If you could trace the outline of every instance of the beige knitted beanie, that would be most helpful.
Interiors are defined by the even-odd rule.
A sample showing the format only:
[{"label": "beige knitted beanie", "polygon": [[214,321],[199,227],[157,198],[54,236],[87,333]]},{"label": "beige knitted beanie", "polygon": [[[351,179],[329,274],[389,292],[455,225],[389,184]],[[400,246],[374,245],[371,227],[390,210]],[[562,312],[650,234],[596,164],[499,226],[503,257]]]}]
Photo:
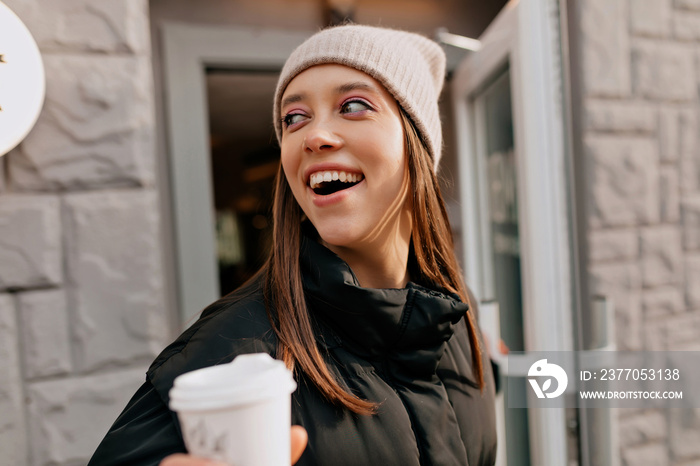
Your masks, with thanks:
[{"label": "beige knitted beanie", "polygon": [[315,65],[333,63],[352,67],[369,75],[384,85],[410,117],[431,153],[436,172],[441,155],[442,139],[438,100],[443,84],[445,71],[445,54],[438,44],[419,34],[383,28],[359,25],[345,25],[322,30],[308,39],[292,52],[282,70],[276,89],[273,114],[277,138],[281,142],[280,102],[285,89],[292,79],[301,72]]}]

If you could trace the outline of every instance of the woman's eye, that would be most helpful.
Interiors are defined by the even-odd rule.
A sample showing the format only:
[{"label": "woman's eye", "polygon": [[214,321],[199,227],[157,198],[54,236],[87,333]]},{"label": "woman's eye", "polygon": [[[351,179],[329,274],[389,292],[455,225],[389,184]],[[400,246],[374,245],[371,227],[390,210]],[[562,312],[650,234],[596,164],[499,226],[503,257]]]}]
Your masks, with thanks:
[{"label": "woman's eye", "polygon": [[371,109],[371,107],[366,103],[362,101],[358,100],[352,100],[344,103],[341,107],[341,113],[356,113],[362,111]]},{"label": "woman's eye", "polygon": [[285,126],[286,127],[288,127],[296,123],[298,123],[302,121],[306,118],[304,114],[298,113],[291,113],[293,114],[288,114],[282,119]]}]

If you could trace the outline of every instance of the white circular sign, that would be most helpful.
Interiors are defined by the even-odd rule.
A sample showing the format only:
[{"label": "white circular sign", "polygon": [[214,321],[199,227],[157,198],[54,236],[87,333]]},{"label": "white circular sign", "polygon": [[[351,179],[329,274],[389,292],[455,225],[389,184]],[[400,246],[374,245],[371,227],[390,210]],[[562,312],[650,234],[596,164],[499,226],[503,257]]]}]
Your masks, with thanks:
[{"label": "white circular sign", "polygon": [[45,78],[43,64],[37,44],[24,24],[4,3],[0,2],[0,156],[6,154],[24,139],[36,122],[43,104],[45,92]]}]

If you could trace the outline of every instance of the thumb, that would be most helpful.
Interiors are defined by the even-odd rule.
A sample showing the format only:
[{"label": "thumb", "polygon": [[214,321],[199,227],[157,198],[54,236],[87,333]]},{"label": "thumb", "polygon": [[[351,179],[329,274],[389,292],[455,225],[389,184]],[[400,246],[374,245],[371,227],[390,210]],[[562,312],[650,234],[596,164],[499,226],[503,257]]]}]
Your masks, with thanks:
[{"label": "thumb", "polygon": [[306,431],[303,427],[299,426],[291,426],[291,463],[294,464],[298,461],[307,445],[308,439],[308,435]]}]

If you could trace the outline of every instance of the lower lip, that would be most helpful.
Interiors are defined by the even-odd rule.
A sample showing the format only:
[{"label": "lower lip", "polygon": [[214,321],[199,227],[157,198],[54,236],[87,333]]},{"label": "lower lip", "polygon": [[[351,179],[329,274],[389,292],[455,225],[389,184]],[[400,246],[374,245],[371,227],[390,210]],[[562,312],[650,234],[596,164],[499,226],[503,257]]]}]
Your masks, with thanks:
[{"label": "lower lip", "polygon": [[309,186],[307,188],[311,194],[314,205],[318,207],[325,207],[342,202],[346,198],[359,186],[363,185],[365,180],[364,179],[352,187],[342,190],[338,191],[332,194],[326,195],[319,195],[314,192]]}]

